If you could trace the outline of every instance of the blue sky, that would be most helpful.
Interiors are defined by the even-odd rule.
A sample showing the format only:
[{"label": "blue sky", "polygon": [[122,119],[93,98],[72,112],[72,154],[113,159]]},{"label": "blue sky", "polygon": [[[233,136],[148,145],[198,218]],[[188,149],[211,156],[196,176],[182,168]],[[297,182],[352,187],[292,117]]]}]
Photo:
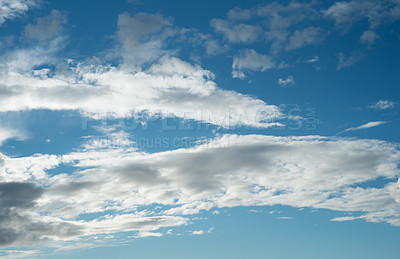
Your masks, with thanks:
[{"label": "blue sky", "polygon": [[357,258],[398,258],[398,241],[400,237],[400,148],[399,143],[400,115],[400,2],[396,0],[374,1],[196,1],[189,2],[148,0],[88,1],[2,0],[0,6],[0,255],[6,258]]}]

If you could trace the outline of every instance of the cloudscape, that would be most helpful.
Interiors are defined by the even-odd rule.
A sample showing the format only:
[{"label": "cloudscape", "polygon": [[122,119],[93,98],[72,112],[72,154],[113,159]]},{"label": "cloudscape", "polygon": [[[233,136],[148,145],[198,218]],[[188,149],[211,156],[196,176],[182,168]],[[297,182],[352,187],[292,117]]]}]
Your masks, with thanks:
[{"label": "cloudscape", "polygon": [[9,258],[341,258],[398,258],[398,242],[400,238],[400,0],[294,1],[218,1],[102,0],[98,1],[0,0],[0,257]]}]

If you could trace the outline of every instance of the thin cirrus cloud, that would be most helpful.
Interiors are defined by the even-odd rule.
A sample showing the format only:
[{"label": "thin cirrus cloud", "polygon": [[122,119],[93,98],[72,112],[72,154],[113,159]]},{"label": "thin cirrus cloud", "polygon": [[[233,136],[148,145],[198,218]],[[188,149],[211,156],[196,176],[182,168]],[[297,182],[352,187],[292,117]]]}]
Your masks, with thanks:
[{"label": "thin cirrus cloud", "polygon": [[[14,213],[12,218],[1,217],[2,246],[30,244],[48,239],[70,242],[79,238],[89,238],[94,235],[134,231],[138,232],[138,237],[167,235],[162,229],[186,225],[201,212],[221,208],[241,206],[283,205],[340,211],[359,214],[353,218],[336,218],[331,220],[341,221],[360,218],[372,222],[385,222],[399,226],[400,190],[398,179],[400,172],[397,165],[400,158],[399,147],[388,142],[373,140],[353,140],[315,136],[301,137],[277,137],[257,135],[224,135],[196,147],[150,154],[122,148],[116,149],[78,151],[61,156],[40,155],[16,158],[1,155],[1,193],[8,199],[2,199],[1,214]],[[62,165],[69,165],[77,168],[73,174],[52,175],[45,172]],[[388,180],[383,187],[360,187],[359,184],[372,181],[382,176]],[[14,197],[10,192],[20,185],[36,195]],[[152,204],[159,204],[161,209],[152,210],[150,206],[143,210],[138,208]],[[81,214],[93,215],[95,219],[87,220],[78,219]],[[29,191],[17,193],[25,195]],[[29,182],[22,186],[21,181]]]},{"label": "thin cirrus cloud", "polygon": [[357,127],[348,128],[344,130],[344,132],[353,131],[355,131],[375,127],[389,123],[388,121],[374,121],[363,124]]}]

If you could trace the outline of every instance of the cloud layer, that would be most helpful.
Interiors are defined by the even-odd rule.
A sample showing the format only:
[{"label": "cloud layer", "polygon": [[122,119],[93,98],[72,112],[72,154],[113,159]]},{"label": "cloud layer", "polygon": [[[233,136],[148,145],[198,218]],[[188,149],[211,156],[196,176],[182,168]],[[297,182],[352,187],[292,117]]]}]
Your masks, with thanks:
[{"label": "cloud layer", "polygon": [[[8,208],[15,207],[19,209],[12,226],[6,232],[12,236],[2,241],[4,245],[45,239],[68,240],[84,236],[130,231],[152,232],[164,227],[184,225],[190,220],[190,216],[216,208],[243,206],[286,205],[297,207],[321,208],[356,213],[353,219],[360,218],[373,222],[386,222],[400,227],[400,200],[399,169],[400,151],[397,145],[375,140],[362,140],[332,139],[317,136],[299,137],[277,137],[257,135],[225,135],[193,148],[149,154],[123,148],[98,151],[75,152],[62,156],[36,155],[32,157],[12,158],[2,155],[1,173],[3,213],[9,213]],[[76,167],[75,173],[51,175],[45,172],[63,164]],[[9,191],[11,185],[22,185],[29,181],[24,196],[13,198]],[[380,188],[359,186],[380,178],[386,179],[386,184]],[[35,232],[30,226],[39,226],[45,222],[53,222],[42,232]],[[106,214],[92,220],[78,220],[80,215],[96,215],[100,212]],[[26,240],[14,237],[16,233],[33,239]],[[1,224],[9,224],[3,220]]]}]

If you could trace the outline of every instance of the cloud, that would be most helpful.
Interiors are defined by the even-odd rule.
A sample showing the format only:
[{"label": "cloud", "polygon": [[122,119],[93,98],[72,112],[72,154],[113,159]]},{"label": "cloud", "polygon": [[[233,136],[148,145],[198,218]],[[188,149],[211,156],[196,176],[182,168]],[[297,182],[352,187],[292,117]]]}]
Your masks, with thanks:
[{"label": "cloud", "polygon": [[48,16],[36,19],[36,24],[28,24],[25,28],[24,35],[27,39],[41,41],[47,41],[53,37],[61,35],[63,31],[63,25],[67,23],[66,15],[61,12],[57,10],[52,10]]},{"label": "cloud", "polygon": [[31,7],[35,6],[35,1],[33,0],[2,0],[0,3],[0,25],[1,25],[7,20],[15,19],[16,18],[21,15],[22,15],[28,11]]},{"label": "cloud", "polygon": [[204,233],[204,231],[203,230],[200,230],[196,231],[192,231],[192,234],[195,235],[203,235]]},{"label": "cloud", "polygon": [[278,219],[283,220],[289,220],[293,219],[293,217],[289,217],[283,216],[285,217],[278,217]]},{"label": "cloud", "polygon": [[301,30],[297,30],[290,36],[288,40],[288,44],[286,46],[286,50],[290,50],[304,47],[304,46],[316,44],[322,41],[324,37],[324,36],[321,29],[320,28],[312,27],[313,26]]},{"label": "cloud", "polygon": [[136,65],[141,65],[158,59],[167,53],[163,41],[174,34],[172,27],[173,22],[171,18],[164,18],[158,14],[153,14],[139,13],[133,16],[132,16],[127,13],[123,13],[118,16],[118,27],[117,36],[122,45],[122,56],[126,63]]},{"label": "cloud", "polygon": [[314,27],[304,27],[301,23],[307,20],[313,20],[320,16],[319,12],[314,8],[312,3],[304,3],[292,2],[287,5],[282,5],[276,2],[265,5],[259,5],[255,7],[247,9],[235,8],[230,10],[227,15],[228,20],[216,19],[211,20],[211,26],[218,32],[222,33],[227,40],[233,43],[244,43],[248,44],[260,41],[270,43],[272,53],[275,54],[283,50],[291,50],[320,42],[323,38],[322,30]]},{"label": "cloud", "polygon": [[[62,35],[57,35],[45,42],[24,48],[17,48],[8,52],[2,56],[4,69],[0,75],[1,82],[0,87],[1,97],[0,112],[40,109],[57,110],[80,110],[84,116],[97,119],[111,116],[120,118],[138,113],[145,113],[150,117],[178,117],[218,125],[227,128],[241,126],[261,127],[265,128],[281,124],[275,121],[283,116],[277,106],[269,105],[258,99],[232,91],[227,91],[217,87],[213,80],[215,75],[197,65],[192,65],[178,58],[167,55],[160,58],[161,55],[174,53],[164,49],[163,40],[177,33],[172,27],[172,19],[164,19],[161,15],[140,13],[134,16],[124,13],[119,16],[117,35],[121,45],[115,50],[125,58],[115,66],[100,64],[99,59],[88,59],[84,64],[70,59],[62,60],[56,55],[63,47],[65,41]],[[53,36],[54,28],[65,23],[64,15],[54,10],[48,17],[39,19],[35,25],[28,26],[26,31],[39,31],[38,36],[45,31],[50,33],[40,38]]]},{"label": "cloud", "polygon": [[373,122],[369,122],[357,127],[349,128],[344,130],[344,132],[351,131],[361,130],[362,129],[366,129],[370,128],[375,127],[389,123],[390,122],[384,121],[371,121]]},{"label": "cloud", "polygon": [[335,20],[336,26],[340,28],[345,29],[350,26],[354,23],[364,19],[368,21],[371,29],[375,29],[384,23],[393,22],[400,19],[400,4],[397,0],[381,1],[356,1],[352,1],[344,2],[337,2],[327,9],[323,11],[324,15],[331,18]]},{"label": "cloud", "polygon": [[276,65],[272,58],[266,55],[261,54],[257,52],[253,49],[247,49],[242,51],[239,56],[234,57],[232,68],[232,74],[233,78],[238,78],[243,79],[246,77],[242,71],[260,71],[262,72],[272,68],[276,67]]},{"label": "cloud", "polygon": [[23,140],[27,138],[26,136],[17,130],[8,128],[0,127],[0,146],[1,146],[3,142],[7,141],[9,139],[14,139]]},{"label": "cloud", "polygon": [[347,32],[356,22],[367,21],[369,25],[369,29],[363,32],[363,33],[360,37],[360,42],[372,45],[380,36],[375,31],[383,24],[392,23],[400,19],[400,2],[396,0],[380,1],[356,1],[343,2],[337,2],[323,12],[325,16],[334,20],[335,22],[335,26],[345,32]]},{"label": "cloud", "polygon": [[379,38],[379,36],[376,32],[369,30],[367,30],[361,35],[360,40],[363,43],[369,44],[373,44],[375,41],[375,40]]},{"label": "cloud", "polygon": [[279,78],[277,83],[281,86],[284,87],[288,85],[293,85],[295,84],[295,80],[294,80],[293,76],[289,76],[285,79]]},{"label": "cloud", "polygon": [[142,231],[136,236],[134,237],[137,238],[152,237],[162,237],[163,235],[162,233],[154,232],[150,232]]},{"label": "cloud", "polygon": [[343,222],[344,221],[350,221],[355,220],[360,218],[361,217],[346,216],[344,217],[339,217],[331,219],[331,221]]},{"label": "cloud", "polygon": [[339,53],[337,54],[338,62],[337,68],[338,70],[352,66],[361,60],[362,56],[361,54],[355,53],[350,56],[346,57],[343,53]]},{"label": "cloud", "polygon": [[37,221],[30,211],[34,209],[36,200],[40,198],[44,193],[44,189],[32,183],[8,182],[6,183],[0,183],[0,247],[3,247],[19,245],[31,245],[46,239],[48,235],[52,235],[58,238],[66,238],[77,235],[80,232],[72,224],[61,222],[47,221],[45,220]]},{"label": "cloud", "polygon": [[[273,105],[268,105],[261,100],[232,91],[228,91],[218,88],[212,80],[214,76],[211,72],[183,61],[177,58],[164,57],[142,72],[133,72],[120,68],[100,65],[94,66],[77,63],[70,61],[58,70],[41,72],[37,70],[21,73],[16,73],[18,66],[2,77],[2,91],[7,93],[0,104],[0,111],[13,111],[37,109],[64,110],[80,110],[84,114],[93,118],[103,118],[112,114],[116,117],[123,118],[128,114],[146,112],[151,116],[158,114],[164,117],[178,117],[188,119],[192,119],[225,127],[247,126],[258,127],[269,127],[273,125],[278,125],[275,120],[282,116],[279,108]],[[260,64],[254,68],[264,70],[269,64]],[[246,63],[239,62],[239,68],[245,67]]]},{"label": "cloud", "polygon": [[314,56],[314,57],[305,61],[307,63],[315,63],[319,61],[319,57],[318,56]]},{"label": "cloud", "polygon": [[368,106],[368,108],[376,109],[377,110],[382,110],[394,108],[397,103],[398,102],[395,102],[387,100],[379,100],[376,104]]},{"label": "cloud", "polygon": [[[362,219],[372,222],[385,222],[399,226],[400,190],[398,164],[400,160],[399,146],[387,142],[374,140],[353,140],[315,136],[293,137],[278,137],[258,135],[224,135],[192,148],[181,149],[150,154],[127,149],[83,150],[61,156],[37,155],[30,157],[13,158],[2,155],[0,195],[2,206],[2,245],[28,244],[46,240],[74,240],[79,237],[122,232],[138,232],[138,236],[159,236],[158,229],[186,225],[190,220],[190,216],[217,208],[244,206],[263,206],[284,205],[301,208],[325,209],[347,212],[359,212]],[[54,174],[56,167],[65,164],[76,168],[72,174]],[[360,187],[364,183],[368,183],[378,178],[388,180],[383,187]],[[92,220],[83,220],[78,216],[84,214],[94,216]],[[151,209],[150,204],[158,204],[162,206],[155,210]],[[25,178],[34,183],[21,183]],[[45,173],[52,167],[52,174]],[[113,215],[107,215],[111,210]]]},{"label": "cloud", "polygon": [[220,19],[214,19],[210,21],[210,25],[214,28],[216,32],[223,34],[225,39],[232,43],[251,43],[257,40],[262,30],[259,26],[244,24],[243,23],[234,25],[229,23],[230,22]]}]

